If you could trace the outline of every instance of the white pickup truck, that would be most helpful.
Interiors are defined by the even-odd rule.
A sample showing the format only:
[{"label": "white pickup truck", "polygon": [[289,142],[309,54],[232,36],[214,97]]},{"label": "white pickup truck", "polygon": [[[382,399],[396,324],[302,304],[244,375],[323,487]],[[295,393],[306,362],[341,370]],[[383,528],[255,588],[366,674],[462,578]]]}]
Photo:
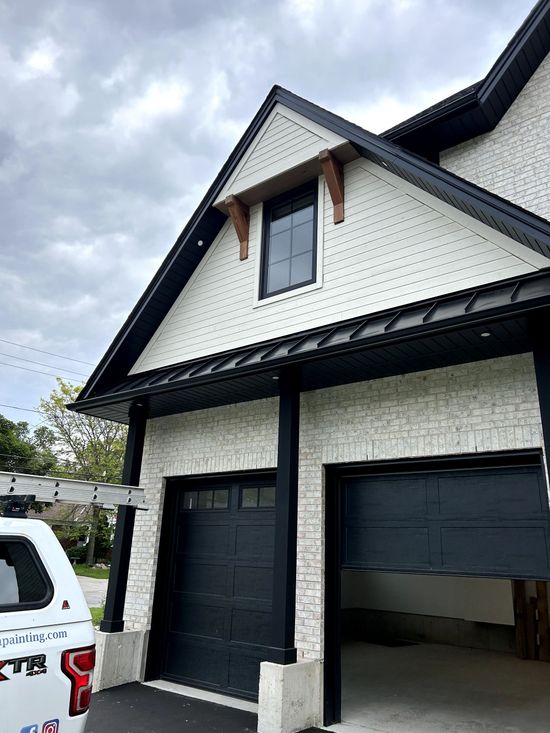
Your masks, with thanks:
[{"label": "white pickup truck", "polygon": [[0,733],[80,733],[84,731],[91,696],[95,661],[94,633],[89,610],[74,571],[55,535],[45,523],[37,519],[19,518],[25,515],[25,505],[29,500],[49,503],[62,502],[108,506],[123,505],[144,509],[143,490],[136,487],[12,473],[0,472]]},{"label": "white pickup truck", "polygon": [[72,567],[52,530],[41,520],[0,518],[0,733],[83,733],[91,695],[95,657],[94,634],[89,610]]}]

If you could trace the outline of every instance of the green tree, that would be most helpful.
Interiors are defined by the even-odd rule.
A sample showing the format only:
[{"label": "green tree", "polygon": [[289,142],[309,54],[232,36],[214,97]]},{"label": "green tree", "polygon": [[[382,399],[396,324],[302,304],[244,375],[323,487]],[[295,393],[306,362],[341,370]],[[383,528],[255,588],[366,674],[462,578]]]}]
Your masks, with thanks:
[{"label": "green tree", "polygon": [[[57,463],[56,469],[60,475],[85,480],[92,480],[113,483],[120,482],[127,434],[127,426],[68,410],[66,405],[75,401],[82,387],[70,384],[58,377],[57,388],[53,390],[48,399],[41,399],[39,408],[53,436]],[[96,538],[101,521],[101,510],[94,506],[91,515],[86,563],[90,565],[94,563]]]},{"label": "green tree", "polygon": [[54,437],[52,432],[43,427],[32,433],[27,422],[13,422],[4,416],[0,414],[0,470],[11,472],[28,473],[39,475],[43,475],[51,471],[57,462],[53,450]]}]

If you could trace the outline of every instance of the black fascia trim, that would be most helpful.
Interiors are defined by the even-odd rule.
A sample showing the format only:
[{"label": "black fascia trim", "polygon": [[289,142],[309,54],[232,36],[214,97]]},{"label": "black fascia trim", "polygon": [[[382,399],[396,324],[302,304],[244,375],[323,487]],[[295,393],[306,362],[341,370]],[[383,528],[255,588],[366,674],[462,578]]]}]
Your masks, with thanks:
[{"label": "black fascia trim", "polygon": [[[543,56],[537,51],[530,53],[529,44],[550,15],[550,0],[539,0],[484,78],[480,81],[383,132],[381,136],[414,151],[433,155],[443,150],[494,129],[515,100],[545,56],[550,50],[550,42],[544,50]],[[519,71],[523,84],[510,96],[508,105],[502,106],[495,95],[497,87],[505,82],[507,76],[513,73],[513,68],[523,51],[531,66],[535,68],[526,75]],[[447,128],[445,142],[435,146],[433,151],[421,150],[420,140],[429,141],[433,145],[433,133],[436,127],[441,134]],[[469,131],[465,131],[462,125],[457,129],[455,123],[474,110],[479,113],[477,125]],[[541,37],[550,38],[547,32],[543,32]],[[500,110],[495,115],[494,107]]]},{"label": "black fascia trim", "polygon": [[402,145],[401,138],[426,127],[435,122],[440,122],[444,119],[455,117],[467,109],[471,109],[480,106],[477,92],[484,80],[482,80],[454,94],[449,98],[433,105],[425,110],[381,133],[383,138]]},{"label": "black fascia trim", "polygon": [[2,542],[9,542],[23,544],[29,552],[40,577],[43,581],[45,586],[46,592],[42,599],[36,601],[22,602],[14,604],[0,604],[0,613],[6,613],[38,610],[46,607],[51,603],[54,593],[54,587],[50,577],[32,541],[27,538],[20,535],[2,535]]},{"label": "black fascia trim", "polygon": [[[150,371],[149,378],[156,382],[151,388],[141,386],[147,378],[143,373],[135,376],[139,380],[137,388],[124,390],[124,383],[119,391],[74,403],[68,408],[77,411],[140,399],[148,395],[166,393],[183,388],[221,381],[252,373],[268,373],[288,364],[311,361],[331,356],[380,347],[388,343],[398,343],[469,327],[485,325],[500,320],[533,312],[550,304],[550,271],[538,273],[486,285],[479,288],[466,290],[447,296],[417,302],[406,306],[376,313],[290,335],[282,339],[239,348],[218,356],[234,362],[238,354],[243,354],[286,341],[290,346],[300,340],[318,337],[318,343],[323,343],[324,337],[336,328],[343,331],[363,326],[366,321],[387,323],[409,314],[414,314],[417,324],[400,329],[380,330],[373,335],[362,338],[349,338],[345,341],[319,346],[314,345],[310,349],[291,353],[289,348],[287,355],[236,367],[230,370],[213,372],[195,377],[185,383],[169,379],[162,385],[156,378],[161,370]],[[464,301],[470,303],[475,295],[477,302],[485,294],[496,294],[486,310],[479,311],[471,310],[464,312]],[[545,287],[545,293],[525,300],[521,300],[522,286],[538,286],[541,282]],[[435,321],[435,310],[458,304],[462,307],[461,313]],[[163,368],[165,374],[182,370],[186,365],[181,364]],[[206,357],[204,361],[211,361],[211,357]],[[501,299],[497,305],[492,301]],[[430,315],[430,320],[425,320],[426,315]]]},{"label": "black fascia trim", "polygon": [[[394,173],[447,203],[454,198],[464,203],[467,208],[454,207],[472,215],[468,208],[487,213],[490,218],[495,217],[511,224],[513,230],[516,224],[521,224],[521,231],[541,241],[548,250],[546,256],[550,258],[550,226],[548,221],[510,202],[403,148],[398,145],[373,134],[346,120],[281,88],[279,92],[279,102],[347,139],[353,144],[364,157],[380,164],[388,164],[390,172]],[[421,185],[417,177],[420,172],[422,182],[426,185]],[[478,220],[487,224],[484,218],[477,216]],[[531,248],[529,244],[521,242]]]},{"label": "black fascia trim", "polygon": [[[483,222],[495,221],[495,229],[515,238],[523,244],[550,257],[550,228],[547,221],[508,202],[416,155],[282,88],[276,86],[271,91],[247,130],[244,134],[151,282],[77,398],[77,403],[96,395],[100,389],[111,385],[119,379],[122,372],[125,377],[132,364],[151,338],[156,328],[179,294],[226,220],[225,215],[213,207],[214,203],[242,154],[262,125],[275,104],[279,103],[349,140],[364,157],[384,166],[397,175],[448,203],[456,201],[452,205]],[[169,297],[161,296],[161,287],[171,268],[186,255],[186,276],[172,285]],[[210,221],[212,238],[199,249],[196,239],[196,230],[201,230]],[[148,323],[140,336],[138,326],[141,318]],[[109,369],[117,374],[108,377]],[[503,224],[501,229],[496,225],[500,220]]]},{"label": "black fascia trim", "polygon": [[[318,207],[318,198],[319,194],[318,177],[314,180],[278,195],[264,203],[263,207],[262,222],[261,251],[259,294],[259,300],[265,300],[278,295],[305,287],[316,282],[317,276],[317,257],[318,239],[317,235]],[[299,196],[310,192],[314,194],[313,209],[313,238],[312,279],[268,293],[266,292],[268,243],[270,216],[273,208]]]}]

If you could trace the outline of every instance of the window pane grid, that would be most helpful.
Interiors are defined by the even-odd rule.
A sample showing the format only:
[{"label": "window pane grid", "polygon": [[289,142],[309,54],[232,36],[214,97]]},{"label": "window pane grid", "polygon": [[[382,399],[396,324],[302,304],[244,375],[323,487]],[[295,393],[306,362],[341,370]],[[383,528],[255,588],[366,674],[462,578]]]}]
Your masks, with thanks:
[{"label": "window pane grid", "polygon": [[241,509],[260,509],[275,508],[275,486],[263,486],[261,487],[242,487],[241,492],[240,505]]},{"label": "window pane grid", "polygon": [[310,191],[293,196],[292,200],[272,207],[267,213],[265,240],[263,287],[263,296],[276,294],[314,281],[315,245],[315,193]]},{"label": "window pane grid", "polygon": [[185,491],[183,495],[183,511],[189,511],[222,510],[227,510],[229,506],[229,489],[207,489],[196,491]]}]

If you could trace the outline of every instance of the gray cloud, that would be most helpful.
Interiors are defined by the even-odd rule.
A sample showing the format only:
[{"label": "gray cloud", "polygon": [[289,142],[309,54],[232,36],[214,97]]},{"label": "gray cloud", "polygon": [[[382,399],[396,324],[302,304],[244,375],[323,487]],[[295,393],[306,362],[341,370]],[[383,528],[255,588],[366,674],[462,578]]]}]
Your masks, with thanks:
[{"label": "gray cloud", "polygon": [[[141,0],[49,0],[0,0],[0,209],[2,216],[0,247],[0,337],[95,362],[100,357],[272,85],[278,83],[373,130],[381,130],[483,76],[530,9],[533,0],[289,0],[284,2]],[[1,366],[0,402],[31,407],[53,387],[53,379]],[[32,359],[32,353],[12,348],[12,353]],[[3,410],[13,418],[25,415]]]}]

